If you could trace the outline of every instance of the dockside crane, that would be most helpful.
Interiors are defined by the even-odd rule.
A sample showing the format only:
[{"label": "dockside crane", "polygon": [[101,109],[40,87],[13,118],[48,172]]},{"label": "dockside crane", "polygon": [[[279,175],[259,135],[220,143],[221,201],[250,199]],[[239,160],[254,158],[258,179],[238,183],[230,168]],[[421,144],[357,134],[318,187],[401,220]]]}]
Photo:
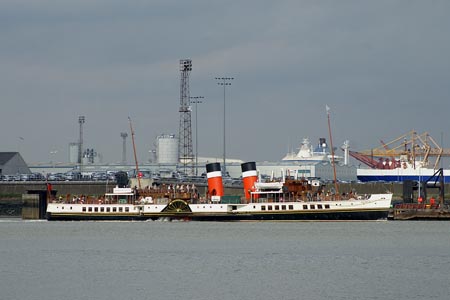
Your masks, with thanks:
[{"label": "dockside crane", "polygon": [[434,163],[433,168],[437,169],[439,165],[440,161],[443,157],[450,157],[450,149],[444,149],[426,132],[418,135],[416,131],[412,130],[407,133],[402,135],[395,139],[385,144],[381,139],[381,146],[368,150],[358,152],[354,151],[349,151],[350,155],[359,161],[374,169],[379,168],[391,168],[386,166],[386,164],[380,165],[379,162],[374,159],[374,157],[379,157],[380,161],[388,159],[390,157],[395,163],[395,168],[402,167],[402,163],[410,163],[414,168],[417,166],[425,167],[430,165],[430,158],[434,158]]},{"label": "dockside crane", "polygon": [[[387,165],[389,169],[394,169],[399,166],[399,162],[395,157],[395,156],[391,154],[390,156],[391,160],[390,159],[391,164],[386,160],[387,163],[385,164]],[[383,140],[380,140],[380,142],[386,150],[387,151],[391,150],[390,149],[384,142]]]}]

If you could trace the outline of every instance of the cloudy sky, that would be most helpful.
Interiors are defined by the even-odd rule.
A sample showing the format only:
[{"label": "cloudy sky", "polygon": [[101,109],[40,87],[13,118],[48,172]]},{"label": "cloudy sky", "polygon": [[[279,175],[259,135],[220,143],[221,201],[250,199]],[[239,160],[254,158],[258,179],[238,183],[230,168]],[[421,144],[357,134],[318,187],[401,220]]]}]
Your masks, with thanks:
[{"label": "cloudy sky", "polygon": [[[315,144],[319,137],[328,137],[326,105],[331,108],[331,120],[334,144],[339,147],[345,139],[349,139],[353,150],[363,150],[380,145],[380,140],[389,141],[413,129],[420,133],[428,132],[437,140],[450,146],[450,1],[394,1],[249,0],[245,1],[181,0],[80,0],[74,1],[26,0],[1,0],[0,5],[0,151],[20,151],[28,163],[68,160],[68,143],[78,141],[78,116],[85,115],[84,138],[85,146],[102,153],[105,162],[121,161],[122,143],[120,132],[129,131],[128,116],[132,117],[139,160],[146,161],[158,134],[179,132],[180,84],[179,59],[192,58],[193,69],[190,75],[190,95],[206,97],[198,108],[198,141],[200,156],[222,156],[223,140],[223,91],[214,78],[224,76],[235,77],[226,94],[227,136],[227,156],[244,160],[278,160],[308,136]],[[132,159],[130,138],[128,160]]]}]

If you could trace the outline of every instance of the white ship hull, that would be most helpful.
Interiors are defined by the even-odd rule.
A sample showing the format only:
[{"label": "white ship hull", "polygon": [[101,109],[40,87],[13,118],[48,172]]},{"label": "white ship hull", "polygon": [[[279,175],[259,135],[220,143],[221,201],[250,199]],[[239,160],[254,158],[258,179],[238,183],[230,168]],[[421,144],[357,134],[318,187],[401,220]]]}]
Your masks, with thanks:
[{"label": "white ship hull", "polygon": [[167,204],[145,204],[141,205],[125,204],[81,204],[59,203],[49,203],[47,207],[47,220],[135,220],[180,219],[198,221],[222,221],[277,220],[373,220],[386,219],[391,204],[392,194],[373,194],[367,199],[357,199],[329,201],[289,202],[234,204],[189,204],[182,200],[175,200]]},{"label": "white ship hull", "polygon": [[[357,177],[359,181],[366,182],[376,181],[397,182],[401,182],[406,180],[421,181],[425,181],[432,177],[436,172],[437,170],[426,168],[405,168],[398,168],[394,169],[357,169]],[[450,180],[450,170],[444,170],[444,182],[449,184]]]}]

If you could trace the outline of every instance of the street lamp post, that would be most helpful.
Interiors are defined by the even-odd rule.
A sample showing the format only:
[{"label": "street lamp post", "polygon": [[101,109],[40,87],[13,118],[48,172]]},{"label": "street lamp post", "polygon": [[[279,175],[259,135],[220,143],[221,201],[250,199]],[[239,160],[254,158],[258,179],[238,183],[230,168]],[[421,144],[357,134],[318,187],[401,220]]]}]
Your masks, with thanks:
[{"label": "street lamp post", "polygon": [[196,150],[195,159],[195,175],[198,176],[198,111],[197,104],[199,104],[203,103],[200,99],[204,99],[204,97],[202,96],[197,96],[193,97],[190,97],[190,99],[195,99],[190,102],[191,103],[195,104],[195,152]]},{"label": "street lamp post", "polygon": [[225,119],[226,113],[225,105],[226,93],[226,86],[232,85],[230,81],[235,79],[232,77],[216,77],[214,78],[218,81],[217,83],[218,85],[223,86],[223,175],[226,175],[226,117]]}]

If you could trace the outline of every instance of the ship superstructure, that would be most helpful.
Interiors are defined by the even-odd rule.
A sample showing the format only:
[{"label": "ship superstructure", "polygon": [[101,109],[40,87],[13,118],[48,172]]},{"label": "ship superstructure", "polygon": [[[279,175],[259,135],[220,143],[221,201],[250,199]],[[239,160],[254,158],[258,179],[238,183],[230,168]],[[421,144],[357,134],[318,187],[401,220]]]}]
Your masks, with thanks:
[{"label": "ship superstructure", "polygon": [[[327,143],[325,138],[320,138],[318,145],[314,148],[310,142],[309,138],[304,138],[299,148],[298,147],[298,152],[289,152],[286,156],[282,158],[282,161],[299,162],[305,163],[328,162],[332,161],[332,156],[330,148]],[[335,155],[334,159],[337,163],[343,158]]]}]

